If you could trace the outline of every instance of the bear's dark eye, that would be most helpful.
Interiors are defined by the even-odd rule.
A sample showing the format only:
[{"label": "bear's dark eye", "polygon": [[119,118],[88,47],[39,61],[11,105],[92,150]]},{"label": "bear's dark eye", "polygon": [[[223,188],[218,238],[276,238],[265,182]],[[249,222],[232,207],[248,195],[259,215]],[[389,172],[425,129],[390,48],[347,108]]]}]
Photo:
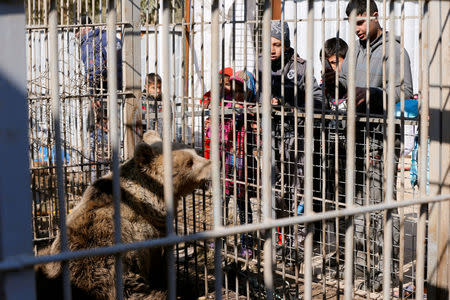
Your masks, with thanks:
[{"label": "bear's dark eye", "polygon": [[186,163],[187,167],[191,168],[193,165],[193,159],[191,158],[189,158]]}]

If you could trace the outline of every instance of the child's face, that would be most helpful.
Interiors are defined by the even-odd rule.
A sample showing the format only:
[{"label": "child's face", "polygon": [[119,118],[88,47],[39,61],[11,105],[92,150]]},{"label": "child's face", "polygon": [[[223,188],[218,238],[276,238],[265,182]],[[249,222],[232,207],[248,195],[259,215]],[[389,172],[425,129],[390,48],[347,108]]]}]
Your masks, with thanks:
[{"label": "child's face", "polygon": [[281,40],[271,37],[271,60],[274,61],[280,58],[282,53],[282,45]]},{"label": "child's face", "polygon": [[[369,30],[367,30],[367,22],[366,18],[361,20],[357,20],[356,23],[355,33],[361,41],[365,41],[368,37],[370,41],[374,40],[377,36],[378,30],[378,20],[376,19],[370,20],[369,25]],[[366,13],[362,13],[364,14],[357,15],[357,17],[366,17],[367,15]],[[378,13],[376,12],[375,11],[371,17],[377,17]]]},{"label": "child's face", "polygon": [[245,100],[245,93],[244,88],[242,83],[238,81],[235,81],[235,85],[234,96],[236,101],[240,102],[244,102]]},{"label": "child's face", "polygon": [[222,76],[220,73],[219,81],[219,85],[220,83],[221,87],[223,86],[225,94],[229,94],[231,90],[230,77],[231,76],[225,75],[224,74],[223,81],[222,83]]},{"label": "child's face", "polygon": [[336,59],[336,55],[333,55],[328,58],[328,61],[335,72],[337,68],[338,69],[340,73],[341,70],[341,67],[344,60],[344,58],[340,56],[337,58]]},{"label": "child's face", "polygon": [[256,122],[251,122],[250,125],[250,130],[254,133],[258,133],[258,127]]},{"label": "child's face", "polygon": [[159,83],[149,82],[151,83],[147,84],[146,89],[148,94],[154,96],[160,96],[161,94],[161,84]]}]

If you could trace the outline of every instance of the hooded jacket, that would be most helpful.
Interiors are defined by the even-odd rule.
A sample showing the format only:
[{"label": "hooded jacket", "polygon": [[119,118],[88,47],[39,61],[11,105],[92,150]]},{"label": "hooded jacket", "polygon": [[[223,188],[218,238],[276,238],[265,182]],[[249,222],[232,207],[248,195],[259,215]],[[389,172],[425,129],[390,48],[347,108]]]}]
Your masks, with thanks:
[{"label": "hooded jacket", "polygon": [[[306,72],[306,61],[295,54],[293,48],[290,48],[285,51],[284,60],[287,62],[283,64],[280,59],[271,63],[272,75],[271,84],[272,82],[272,96],[280,99],[285,107],[294,107],[305,108]],[[313,81],[313,95],[314,107],[320,109],[322,106],[322,92],[315,79]],[[263,64],[262,57],[259,57],[259,78],[262,79],[262,68]],[[295,81],[295,60],[297,63],[297,81]],[[284,76],[284,97],[282,97],[282,79]],[[297,86],[297,104],[295,100],[295,86]]]},{"label": "hooded jacket", "polygon": [[[370,43],[370,56],[369,60],[370,64],[369,82],[370,92],[370,101],[371,113],[380,114],[384,113],[383,104],[383,35],[381,35]],[[366,87],[366,60],[367,50],[365,41],[360,41],[356,43],[355,52],[356,62],[355,87]],[[394,97],[396,102],[400,101],[401,85],[400,71],[401,49],[400,40],[398,37],[394,40],[395,58],[395,83],[395,95]],[[413,98],[413,91],[411,69],[409,56],[406,50],[404,52],[404,85],[405,99]],[[341,72],[339,76],[339,82],[342,87],[347,89],[348,85],[347,81],[349,69],[349,56],[348,52],[343,63]],[[385,75],[386,83],[386,91],[389,91],[389,58],[386,62],[386,71]],[[386,33],[386,56],[390,58],[389,49],[389,38]]]}]

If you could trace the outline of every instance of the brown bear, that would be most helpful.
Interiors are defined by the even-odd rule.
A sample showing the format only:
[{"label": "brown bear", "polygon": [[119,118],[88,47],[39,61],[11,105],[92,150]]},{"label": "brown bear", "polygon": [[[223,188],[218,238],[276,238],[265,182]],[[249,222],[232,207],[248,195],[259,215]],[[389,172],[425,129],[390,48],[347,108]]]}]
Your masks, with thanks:
[{"label": "brown bear", "polygon": [[[165,236],[166,206],[164,200],[163,181],[164,171],[162,149],[162,141],[156,132],[150,131],[145,133],[143,142],[137,145],[133,157],[120,167],[121,213],[121,223],[122,243],[128,243],[153,239]],[[114,226],[113,190],[112,173],[97,180],[87,188],[81,201],[67,217],[68,246],[71,251],[113,245],[114,237]],[[163,248],[151,248],[122,253],[123,267],[124,299],[161,299],[166,297],[164,272],[166,268]],[[116,299],[114,256],[102,256],[100,257],[89,257],[69,262],[70,276],[74,299]],[[208,181],[210,176],[210,161],[200,156],[193,150],[182,144],[172,144],[173,172],[173,184],[175,207],[179,199]],[[53,292],[57,289],[48,285],[48,280],[61,281],[62,266],[60,261],[37,266],[38,299],[51,299],[49,292]],[[55,254],[60,252],[60,238],[59,233],[52,245],[39,254]]]}]

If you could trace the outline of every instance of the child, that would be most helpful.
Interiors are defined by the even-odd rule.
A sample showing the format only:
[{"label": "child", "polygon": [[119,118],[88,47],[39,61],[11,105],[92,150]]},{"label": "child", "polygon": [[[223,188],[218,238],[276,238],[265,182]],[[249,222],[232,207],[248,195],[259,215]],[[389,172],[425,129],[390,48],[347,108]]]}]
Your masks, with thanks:
[{"label": "child", "polygon": [[[246,186],[245,182],[251,182],[253,178],[251,170],[247,170],[247,178],[245,178],[245,169],[253,155],[251,149],[247,149],[247,144],[250,148],[255,143],[248,140],[254,136],[251,132],[250,123],[253,116],[247,113],[247,117],[248,129],[245,122],[245,114],[243,110],[242,112],[235,112],[234,118],[229,114],[220,128],[221,142],[221,160],[224,156],[223,166],[225,170],[225,188],[226,206],[231,197],[235,197],[241,224],[252,223],[252,212],[250,204],[246,205],[246,199],[250,199],[250,195],[246,195]],[[255,80],[253,75],[247,71],[237,71],[234,76],[230,78],[230,86],[235,89],[230,93],[234,96],[223,106],[232,106],[234,97],[236,108],[244,108],[244,101],[254,103],[256,99],[255,92]],[[241,247],[240,256],[252,258],[253,254],[252,248],[253,246],[253,240],[251,236],[247,234],[241,234]],[[247,185],[247,191],[251,190]],[[236,184],[236,193],[234,192]],[[210,129],[208,128],[208,134]]]},{"label": "child", "polygon": [[[374,0],[350,0],[345,11],[348,17],[355,9],[357,17],[364,17],[363,19],[356,21],[355,33],[359,39],[355,46],[355,53],[356,63],[352,65],[354,69],[355,103],[357,111],[365,113],[367,101],[370,100],[370,114],[384,114],[388,108],[384,106],[383,93],[390,91],[390,86],[394,87],[393,95],[395,102],[399,102],[402,92],[406,100],[413,97],[413,89],[410,60],[407,52],[402,46],[398,39],[391,40],[388,34],[384,34],[378,18],[378,8]],[[384,124],[377,122],[370,122],[366,133],[366,122],[357,122],[355,130],[356,155],[355,164],[355,196],[354,205],[359,206],[364,206],[366,194],[370,195],[369,204],[381,204],[387,196],[384,181],[386,177],[385,154],[384,144],[386,137]],[[355,264],[355,270],[359,270],[364,273],[367,285],[377,291],[382,290],[383,276],[383,265],[384,231],[383,212],[375,212],[370,215],[370,227],[366,228],[365,215],[358,215],[353,218],[354,226],[355,254],[358,259]],[[398,263],[400,232],[400,221],[395,215],[392,219],[392,239],[387,246],[392,247],[391,276],[395,277],[399,267]],[[348,77],[350,65],[348,56],[342,63],[342,71],[339,75],[339,84],[345,92],[349,85]],[[386,64],[383,72],[383,62],[393,60],[395,74],[400,74],[403,67],[404,77],[395,76],[394,82],[385,81],[391,64]],[[375,266],[374,270],[366,268],[368,258],[365,256],[367,247],[373,250],[373,257],[371,261]],[[397,169],[399,150],[394,148],[394,170]],[[386,54],[383,49],[390,49],[391,44],[394,49],[395,57],[389,57],[389,50]],[[367,69],[366,60],[366,52],[370,52],[369,61],[370,70]],[[369,153],[370,162],[366,169],[365,158],[366,153]],[[365,149],[365,140],[370,133],[370,145]],[[396,191],[396,173],[394,173],[393,186],[392,190]],[[404,64],[400,63],[400,52],[404,52]],[[369,4],[369,15],[371,19],[367,23],[367,4]],[[365,82],[367,73],[369,72],[369,82]],[[396,193],[393,191],[392,198],[396,200]],[[371,99],[366,99],[367,91]],[[333,80],[333,73],[329,79]],[[395,208],[392,213],[397,214]],[[399,132],[397,127],[395,132]],[[396,143],[401,143],[398,139]],[[369,230],[369,235],[365,234]],[[368,180],[369,184],[364,183]]]},{"label": "child", "polygon": [[[346,111],[346,102],[342,95],[335,96],[336,89],[335,86],[335,81],[327,79],[328,74],[336,72],[336,70],[341,71],[342,64],[346,56],[347,51],[348,47],[347,43],[343,40],[339,38],[331,38],[325,41],[323,49],[320,50],[319,54],[319,58],[322,59],[322,50],[325,52],[323,53],[325,60],[325,73],[323,74],[324,94],[325,99],[328,101],[331,110],[335,111],[336,110],[344,112]],[[333,80],[335,76],[331,76]]]},{"label": "child", "polygon": [[[252,223],[252,212],[250,203],[246,204],[246,199],[251,199],[248,194],[246,198],[245,182],[251,181],[253,177],[249,169],[245,179],[245,169],[249,162],[249,160],[253,155],[246,146],[254,144],[247,139],[254,135],[246,133],[251,131],[250,125],[246,128],[245,117],[245,112],[235,114],[234,123],[231,115],[229,120],[225,120],[224,129],[224,141],[223,150],[225,153],[225,160],[224,164],[226,181],[225,186],[226,201],[228,202],[231,196],[235,196],[240,220],[240,224]],[[256,101],[255,90],[255,80],[253,75],[247,71],[237,71],[234,76],[230,78],[230,84],[234,91],[235,107],[245,109],[244,105],[244,101],[252,103]],[[254,243],[251,235],[241,234],[241,256],[251,258],[253,254],[252,248]],[[234,194],[234,173],[236,173],[236,190],[236,194]],[[247,113],[247,122],[249,125],[252,116]],[[235,144],[232,136],[235,135]],[[246,208],[247,210],[247,221],[246,218]]]},{"label": "child", "polygon": [[[233,75],[233,69],[229,67],[219,71],[219,75],[220,95],[222,92],[222,88],[223,86],[224,94],[225,99],[227,95],[230,95],[231,88],[230,83],[230,79]],[[201,99],[201,103],[204,109],[208,109],[210,105],[211,99],[211,91],[209,91],[204,94],[202,101]],[[231,100],[230,96],[227,100]],[[222,73],[223,75],[223,82],[222,79]]]},{"label": "child", "polygon": [[157,130],[161,135],[162,131],[162,122],[161,118],[158,118],[158,113],[161,113],[162,109],[161,96],[161,78],[158,74],[154,73],[149,73],[146,77],[146,81],[145,88],[143,94],[141,98],[143,114],[143,128],[144,132],[147,130]]},{"label": "child", "polygon": [[[327,151],[327,184],[326,188],[327,194],[327,199],[337,200],[342,203],[345,203],[345,182],[346,160],[346,133],[345,120],[339,120],[331,119],[327,124],[327,143],[326,147]],[[322,59],[322,53],[325,59],[325,71],[322,75],[322,81],[324,88],[324,98],[333,112],[345,113],[347,108],[346,105],[346,96],[341,94],[336,97],[335,79],[335,75],[331,76],[333,80],[328,80],[327,76],[341,70],[341,67],[348,51],[348,47],[345,41],[339,38],[331,38],[325,41],[323,48],[319,51],[319,58]],[[345,224],[345,218],[339,218],[339,231],[338,233],[339,249],[334,249],[336,252],[331,256],[330,260],[334,262],[339,259],[344,262]],[[328,243],[331,245],[335,244],[338,245],[335,235],[330,234]],[[339,208],[334,204],[326,203],[326,210],[336,210]],[[337,227],[330,220],[328,229],[331,233]],[[338,156],[338,177],[335,173],[335,160],[337,154]],[[335,181],[337,176],[339,180],[337,187]],[[336,135],[338,140],[336,153]],[[338,192],[336,194],[336,187]]]},{"label": "child", "polygon": [[[223,89],[223,96],[224,100],[231,100],[232,98],[231,92],[230,79],[233,75],[233,69],[228,67],[223,70],[219,71],[220,96]],[[210,119],[206,117],[205,122],[205,128],[206,128],[204,140],[204,157],[210,160],[210,140],[211,138],[209,129]],[[211,91],[207,91],[204,95],[201,103],[204,109],[208,109],[210,105],[211,99]],[[225,107],[226,106],[231,106],[231,103],[226,103]],[[222,80],[222,73],[223,75],[223,83]]]}]

